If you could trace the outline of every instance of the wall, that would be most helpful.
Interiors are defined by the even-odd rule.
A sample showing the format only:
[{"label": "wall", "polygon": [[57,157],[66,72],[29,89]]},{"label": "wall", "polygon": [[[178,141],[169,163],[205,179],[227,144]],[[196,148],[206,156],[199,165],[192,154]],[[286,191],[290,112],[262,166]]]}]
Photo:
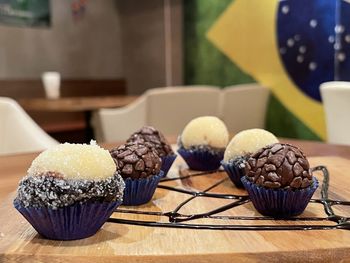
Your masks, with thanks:
[{"label": "wall", "polygon": [[[126,81],[129,93],[135,94],[139,94],[150,88],[169,86],[182,84],[182,0],[149,0],[145,1],[135,0],[118,0],[117,4],[120,15],[122,32],[123,66]],[[166,51],[168,56],[166,59]]]},{"label": "wall", "polygon": [[51,28],[42,29],[36,28],[22,28],[0,25],[0,78],[23,78],[28,79],[35,78],[39,78],[43,71],[53,70],[61,72],[62,76],[66,78],[123,78],[122,61],[121,38],[120,17],[114,0],[91,0],[87,1],[87,9],[84,17],[78,21],[74,22],[71,12],[71,1],[61,0],[51,0],[52,20],[52,24]]}]

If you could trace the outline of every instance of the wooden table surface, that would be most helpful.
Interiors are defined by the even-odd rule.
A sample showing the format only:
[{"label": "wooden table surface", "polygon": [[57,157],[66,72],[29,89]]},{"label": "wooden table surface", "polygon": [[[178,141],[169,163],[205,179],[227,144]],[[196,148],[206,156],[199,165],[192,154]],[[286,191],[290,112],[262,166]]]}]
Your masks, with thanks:
[{"label": "wooden table surface", "polygon": [[[12,202],[18,182],[38,153],[13,156],[0,157],[0,262],[6,261],[15,262],[119,262],[192,262],[235,262],[239,260],[257,262],[273,261],[294,262],[328,262],[335,261],[350,262],[350,231],[344,230],[280,231],[232,231],[179,229],[167,228],[156,228],[123,224],[106,223],[100,231],[92,237],[76,241],[54,241],[43,239],[34,230],[12,206]],[[309,157],[310,163],[314,166],[322,164],[327,166],[331,173],[330,198],[341,200],[350,200],[350,181],[347,174],[350,167],[350,147],[331,145],[321,143],[291,140],[282,140],[290,142],[302,148]],[[149,204],[130,208],[144,211],[169,211],[175,203],[183,201],[186,196],[167,192],[163,189],[157,189],[155,196]],[[207,176],[205,180],[199,181],[192,179],[170,183],[173,185],[187,189],[201,190],[209,183],[227,176],[222,172]],[[211,200],[198,199],[194,204],[199,211],[206,211],[218,205],[226,204],[227,200],[208,198]],[[325,214],[322,205],[310,204],[302,216],[321,216]],[[236,210],[228,210],[225,215],[235,215],[235,211],[251,216],[259,215],[250,203]],[[213,192],[232,192],[244,195],[245,191],[236,189],[228,179]],[[115,213],[112,217],[138,220],[145,219],[145,215],[125,214]],[[336,211],[350,218],[350,207],[337,206]],[[170,172],[170,176],[176,176],[178,172],[178,165],[183,165],[181,158],[177,158],[177,163]],[[265,220],[265,224],[282,224],[287,222]],[[106,144],[104,148],[111,148],[116,144]],[[163,221],[164,219],[153,216],[153,220]],[[319,197],[319,189],[314,196]],[[297,224],[288,220],[287,224]],[[184,207],[184,213],[190,207]]]},{"label": "wooden table surface", "polygon": [[113,108],[122,107],[127,105],[136,100],[139,96],[132,96],[130,95],[126,96],[120,95],[121,96],[85,97],[67,97],[55,99],[37,98],[19,99],[18,102],[25,110],[30,111],[44,111],[67,112],[74,112],[91,111],[96,110],[102,108]]}]

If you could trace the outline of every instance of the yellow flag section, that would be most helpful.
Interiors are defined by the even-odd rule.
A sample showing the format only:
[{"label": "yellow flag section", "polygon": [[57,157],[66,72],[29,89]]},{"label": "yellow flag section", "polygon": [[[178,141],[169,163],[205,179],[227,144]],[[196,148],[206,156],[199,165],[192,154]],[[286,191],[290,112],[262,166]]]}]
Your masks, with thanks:
[{"label": "yellow flag section", "polygon": [[270,88],[277,97],[286,107],[290,111],[302,121],[314,132],[324,140],[326,136],[323,108],[321,103],[306,96],[300,91],[289,77],[283,66],[279,57],[276,36],[276,16],[279,1],[275,0],[235,0],[225,11],[219,18],[211,28],[207,34],[208,39],[220,50],[233,61],[243,70],[252,76],[260,83],[265,86]]}]

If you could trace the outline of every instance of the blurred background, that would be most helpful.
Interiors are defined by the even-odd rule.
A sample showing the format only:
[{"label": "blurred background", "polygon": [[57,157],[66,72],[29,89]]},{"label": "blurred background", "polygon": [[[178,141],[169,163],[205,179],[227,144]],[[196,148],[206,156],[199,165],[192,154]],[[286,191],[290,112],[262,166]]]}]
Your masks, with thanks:
[{"label": "blurred background", "polygon": [[[161,87],[199,85],[213,85],[222,88],[233,85],[256,82],[270,90],[265,114],[264,127],[279,136],[315,140],[326,140],[326,131],[319,87],[322,82],[333,80],[346,80],[350,77],[346,57],[349,49],[350,37],[347,30],[349,2],[345,1],[316,0],[305,6],[301,0],[274,1],[270,0],[151,0],[144,1],[129,0],[0,0],[0,96],[15,98],[42,129],[58,140],[63,141],[80,142],[86,140],[86,129],[91,117],[91,112],[87,115],[85,110],[69,110],[61,111],[31,106],[34,102],[29,99],[45,98],[42,77],[43,72],[53,71],[60,73],[60,98],[69,98],[140,95],[152,88]],[[244,104],[255,103],[248,98]]]}]

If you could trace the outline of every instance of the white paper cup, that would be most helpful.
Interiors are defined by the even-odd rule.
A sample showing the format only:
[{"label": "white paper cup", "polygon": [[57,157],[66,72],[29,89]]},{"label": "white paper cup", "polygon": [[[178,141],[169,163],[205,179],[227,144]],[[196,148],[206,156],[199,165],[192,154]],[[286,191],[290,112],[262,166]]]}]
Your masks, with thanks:
[{"label": "white paper cup", "polygon": [[56,99],[60,97],[60,82],[61,80],[60,73],[56,72],[44,72],[42,75],[42,81],[44,86],[46,97],[49,99]]}]

